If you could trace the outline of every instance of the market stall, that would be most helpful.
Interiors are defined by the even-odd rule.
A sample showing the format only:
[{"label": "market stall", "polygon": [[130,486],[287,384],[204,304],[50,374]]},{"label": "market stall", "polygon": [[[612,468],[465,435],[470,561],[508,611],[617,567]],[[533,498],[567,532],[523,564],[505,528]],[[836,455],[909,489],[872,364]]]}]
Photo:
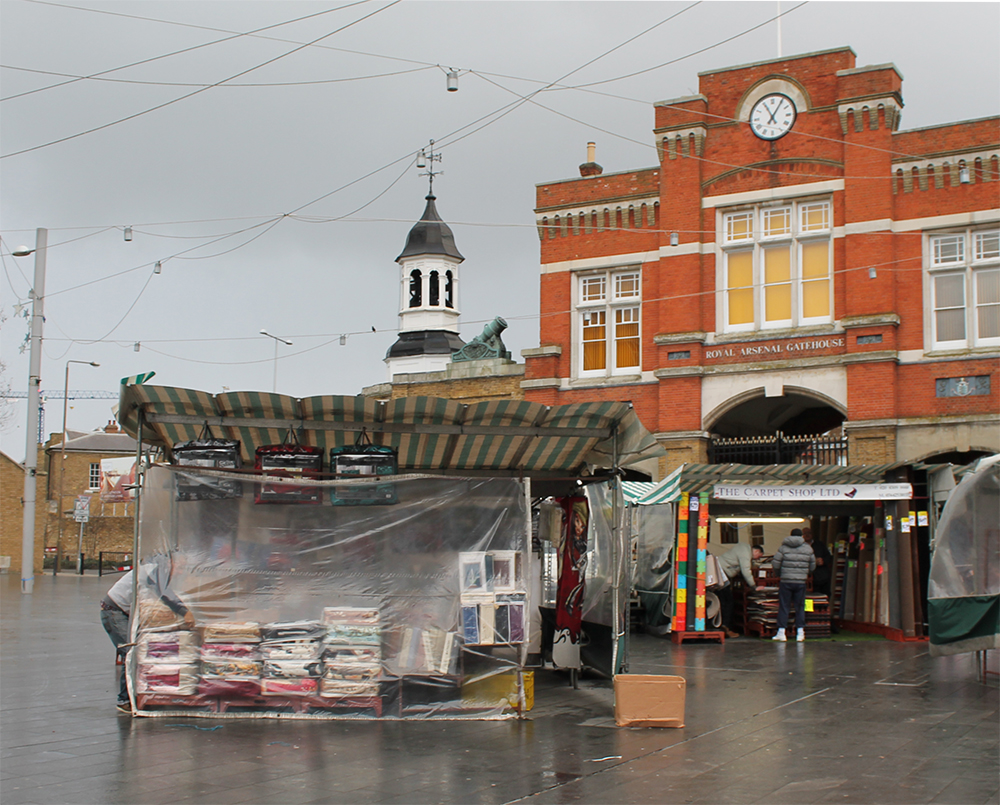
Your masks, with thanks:
[{"label": "market stall", "polygon": [[[828,633],[832,622],[898,639],[920,638],[926,634],[926,585],[940,489],[947,489],[951,466],[897,463],[882,465],[777,465],[685,464],[654,487],[637,490],[633,504],[640,511],[649,502],[674,505],[677,541],[672,559],[673,582],[649,574],[640,586],[653,612],[671,609],[674,621],[670,629],[702,631],[709,599],[700,576],[707,571],[702,553],[727,551],[729,543],[754,540],[772,554],[791,526],[767,522],[791,516],[799,527],[809,526],[832,553],[833,566],[829,591],[810,591],[812,603],[806,630],[814,636]],[[745,632],[767,636],[773,635],[777,606],[777,580],[765,567],[759,569],[761,585],[749,601],[741,597],[739,618]],[[701,522],[705,504],[710,508],[707,524]],[[664,632],[665,622],[651,627]],[[683,596],[685,608],[682,614],[678,606]],[[711,538],[700,530],[706,525]]]},{"label": "market stall", "polygon": [[[539,634],[539,567],[531,546],[531,498],[575,488],[580,477],[600,493],[590,528],[593,564],[604,581],[592,587],[589,610],[601,613],[613,636],[623,633],[623,535],[615,469],[657,454],[657,446],[626,403],[598,403],[553,407],[508,400],[468,405],[436,398],[409,398],[381,402],[359,397],[294,398],[261,392],[221,394],[154,386],[127,386],[122,390],[119,417],[126,431],[162,450],[166,460],[143,473],[136,523],[136,606],[131,627],[136,645],[127,662],[135,713],[142,715],[271,716],[306,718],[499,718],[520,715],[531,705],[531,673],[526,663]],[[592,476],[601,466],[613,470],[601,481]]]},{"label": "market stall", "polygon": [[929,594],[930,648],[932,656],[938,656],[1000,648],[1000,455],[979,460],[974,470],[964,477],[951,495],[942,513],[930,573]]}]

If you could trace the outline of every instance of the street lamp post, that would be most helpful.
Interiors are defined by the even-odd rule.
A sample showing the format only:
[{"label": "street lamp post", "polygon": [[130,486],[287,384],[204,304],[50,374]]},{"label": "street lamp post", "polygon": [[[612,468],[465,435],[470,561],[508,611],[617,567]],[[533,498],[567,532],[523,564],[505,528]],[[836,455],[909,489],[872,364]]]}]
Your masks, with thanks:
[{"label": "street lamp post", "polygon": [[26,256],[34,252],[35,256],[33,286],[30,292],[32,307],[30,338],[25,468],[23,499],[21,577],[21,594],[32,594],[34,582],[35,518],[37,479],[37,435],[39,412],[41,350],[44,316],[43,311],[47,248],[47,230],[39,227],[36,231],[36,247],[32,250],[21,246],[11,253],[17,257]]},{"label": "street lamp post", "polygon": [[[58,503],[58,525],[54,575],[58,572],[58,567],[61,560],[61,552],[64,512],[63,513],[67,428],[68,392],[69,386],[69,364],[76,363],[98,367],[100,363],[72,360],[66,360],[63,405],[62,433]],[[77,567],[77,573],[82,574],[82,530],[81,533],[81,541],[78,552]]]},{"label": "street lamp post", "polygon": [[278,342],[284,343],[286,345],[291,346],[292,342],[283,338],[273,335],[262,329],[259,333],[273,339],[275,348],[274,357],[273,384],[273,390],[276,394],[277,374],[278,348]]}]

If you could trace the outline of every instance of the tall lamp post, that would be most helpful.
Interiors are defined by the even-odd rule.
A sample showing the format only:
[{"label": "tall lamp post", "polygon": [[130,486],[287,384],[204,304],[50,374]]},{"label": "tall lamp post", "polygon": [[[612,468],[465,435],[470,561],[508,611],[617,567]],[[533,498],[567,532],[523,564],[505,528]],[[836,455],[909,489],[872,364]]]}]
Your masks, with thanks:
[{"label": "tall lamp post", "polygon": [[283,338],[273,335],[262,329],[259,333],[273,339],[275,348],[274,359],[273,382],[273,390],[276,394],[277,372],[278,350],[278,342],[291,346],[292,342]]},{"label": "tall lamp post", "polygon": [[[53,575],[57,574],[59,564],[61,560],[61,553],[64,512],[63,514],[67,427],[68,394],[69,384],[69,366],[74,363],[98,367],[99,363],[71,359],[66,361],[65,373],[63,414],[62,423],[62,432],[58,505],[58,527],[55,562]],[[82,535],[81,544],[78,551],[78,563],[77,572],[82,573]]]},{"label": "tall lamp post", "polygon": [[37,477],[37,431],[39,423],[39,411],[41,348],[44,318],[43,314],[45,291],[44,293],[47,248],[47,230],[39,227],[36,231],[36,248],[18,247],[11,253],[17,258],[35,253],[33,285],[30,293],[32,307],[30,338],[25,470],[23,500],[21,578],[21,594],[32,594],[34,582],[35,516]]}]

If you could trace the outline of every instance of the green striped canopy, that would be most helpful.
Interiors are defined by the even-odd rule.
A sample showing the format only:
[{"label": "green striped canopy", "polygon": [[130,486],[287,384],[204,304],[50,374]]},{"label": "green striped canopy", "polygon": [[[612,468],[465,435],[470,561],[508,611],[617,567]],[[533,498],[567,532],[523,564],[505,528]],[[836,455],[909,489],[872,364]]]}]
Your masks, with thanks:
[{"label": "green striped canopy", "polygon": [[215,395],[196,390],[150,385],[122,386],[118,419],[127,433],[137,437],[141,417],[143,442],[171,451],[174,444],[198,438],[207,426],[214,437],[240,440],[244,463],[252,465],[257,447],[282,443],[293,428],[299,443],[328,449],[354,445],[363,428],[375,444],[397,449],[400,472],[449,472],[471,474],[545,476],[576,476],[588,467],[626,466],[664,453],[644,427],[629,404],[620,402],[590,402],[551,407],[526,401],[498,400],[467,404],[443,398],[411,397],[382,401],[359,396],[324,395],[301,399],[267,392],[231,392]]}]

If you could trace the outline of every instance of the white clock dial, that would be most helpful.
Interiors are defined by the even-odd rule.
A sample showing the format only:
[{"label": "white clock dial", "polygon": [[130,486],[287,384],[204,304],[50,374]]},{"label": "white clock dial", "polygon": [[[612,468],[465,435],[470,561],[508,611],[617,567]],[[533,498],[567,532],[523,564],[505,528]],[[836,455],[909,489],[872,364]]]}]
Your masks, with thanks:
[{"label": "white clock dial", "polygon": [[796,118],[796,109],[793,102],[786,96],[781,94],[770,94],[759,100],[752,109],[749,122],[753,133],[760,138],[766,140],[776,140],[788,133],[793,126]]}]

